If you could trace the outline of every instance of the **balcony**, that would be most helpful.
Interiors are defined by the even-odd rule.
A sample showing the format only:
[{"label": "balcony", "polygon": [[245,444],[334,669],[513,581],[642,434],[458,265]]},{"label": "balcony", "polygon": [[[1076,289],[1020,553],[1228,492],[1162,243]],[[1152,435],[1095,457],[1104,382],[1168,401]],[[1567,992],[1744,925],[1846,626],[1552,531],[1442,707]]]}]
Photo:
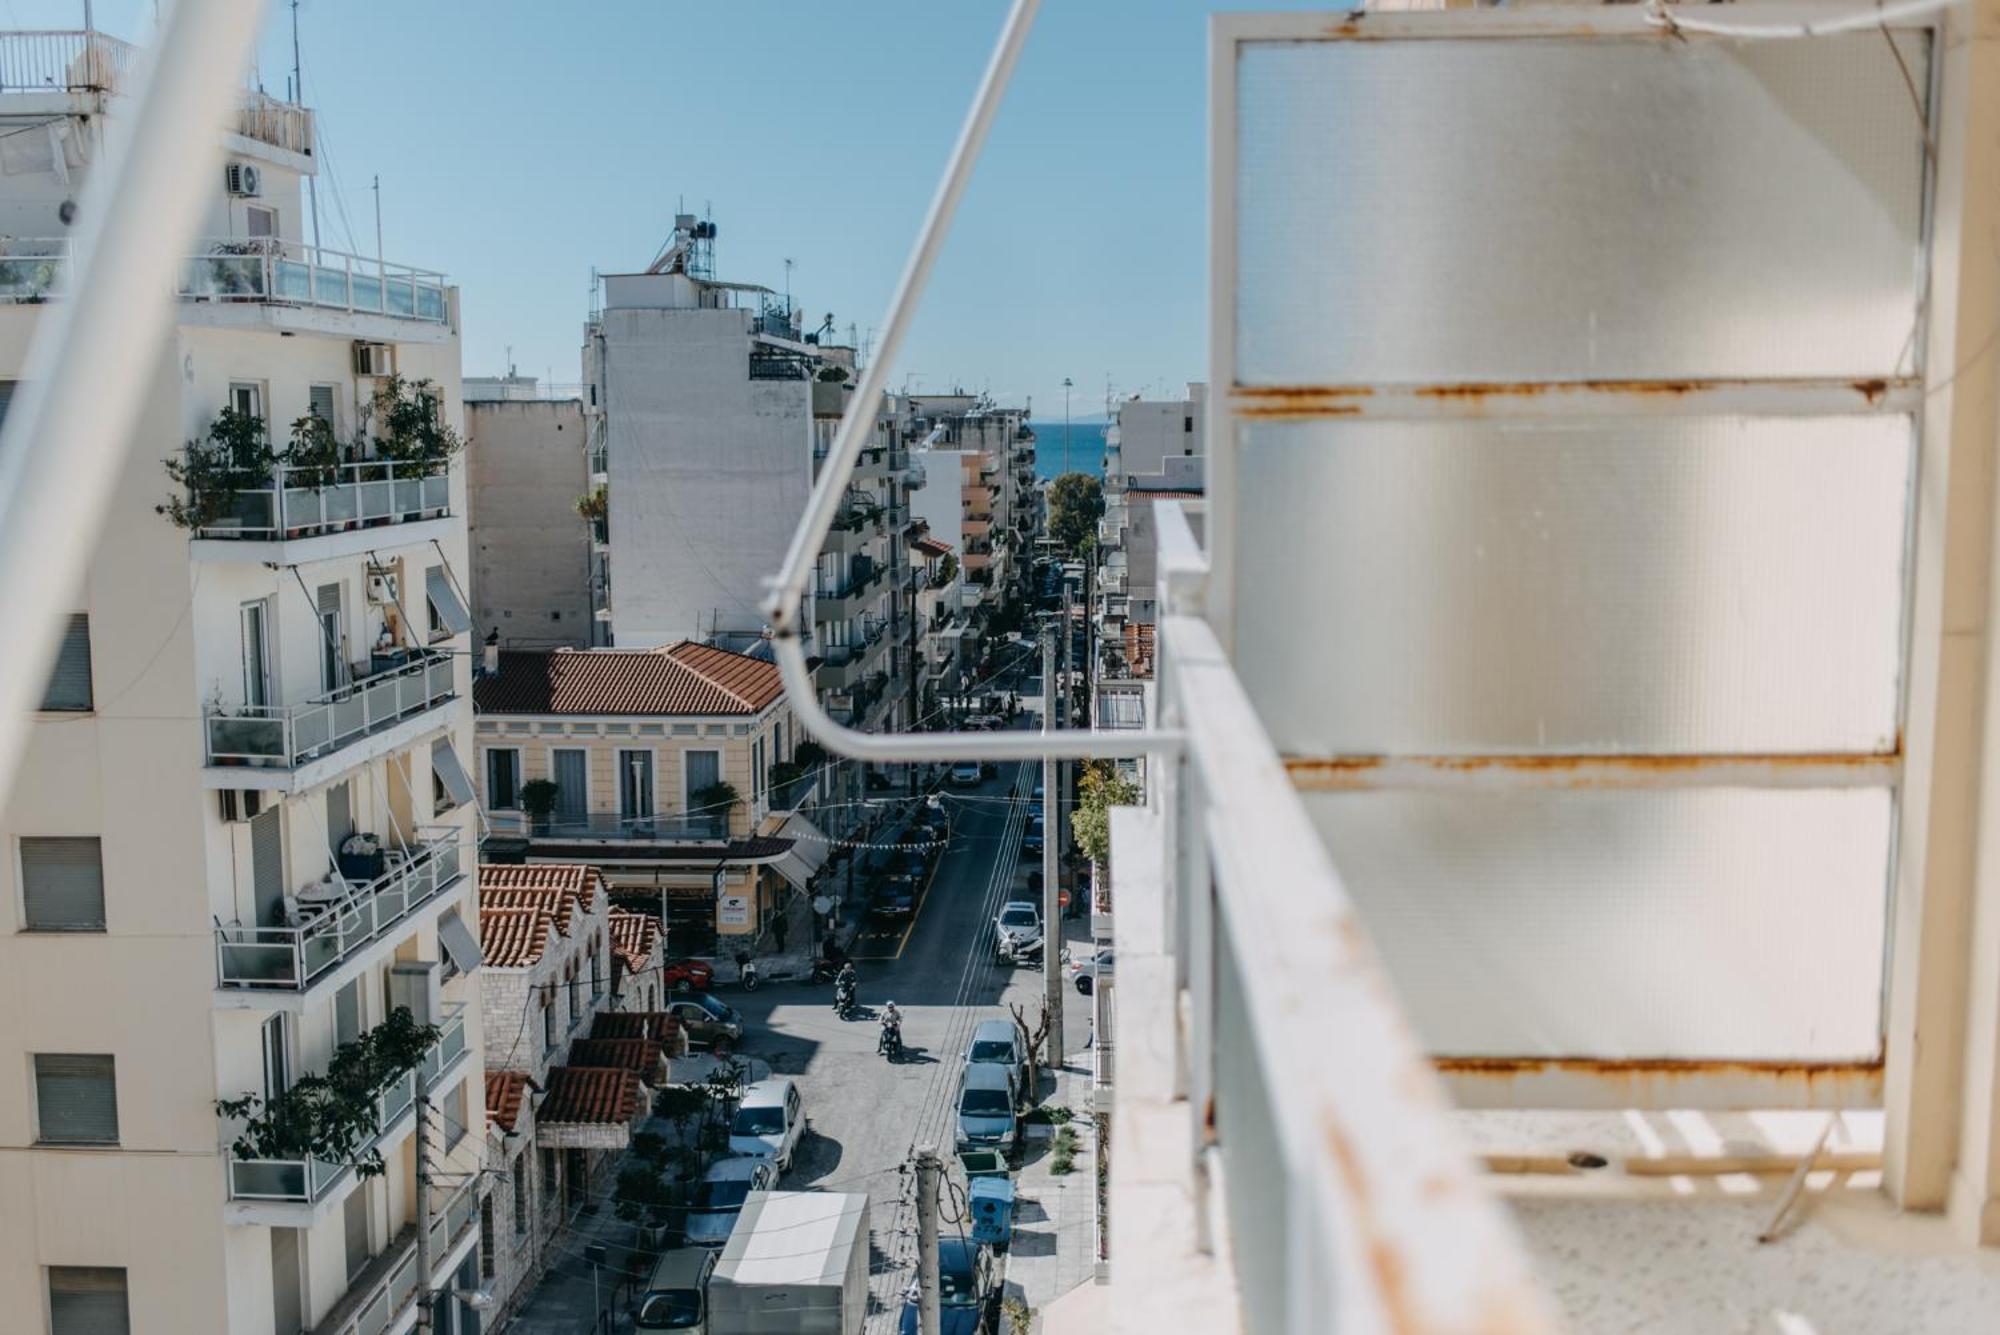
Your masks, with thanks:
[{"label": "balcony", "polygon": [[447,654],[419,650],[400,663],[297,704],[279,706],[211,705],[204,711],[205,787],[299,791],[350,767],[407,745],[427,730],[445,722],[438,711],[456,699],[454,660]]},{"label": "balcony", "polygon": [[861,558],[856,563],[857,568],[844,586],[830,586],[815,590],[815,616],[822,622],[852,619],[875,605],[879,599],[887,571],[887,567],[869,562],[864,566]]},{"label": "balcony", "polygon": [[314,113],[310,108],[278,99],[256,90],[247,90],[237,111],[236,131],[243,136],[299,156],[311,156],[315,151]]},{"label": "balcony", "polygon": [[[400,1230],[389,1246],[352,1280],[344,1297],[310,1335],[383,1335],[387,1331],[405,1328],[413,1316],[418,1288],[417,1229],[414,1221]],[[433,1206],[429,1252],[433,1269],[431,1279],[435,1287],[448,1288],[461,1257],[475,1236],[479,1197],[476,1177],[449,1191],[433,1190],[438,1203]]]},{"label": "balcony", "polygon": [[[353,1180],[352,1165],[313,1159],[269,1159],[236,1157],[233,1152],[228,1162],[228,1190],[232,1208],[230,1222],[307,1227],[338,1199]],[[385,1150],[412,1124],[418,1072],[412,1069],[385,1083],[374,1096],[373,1133],[359,1150]],[[438,1042],[428,1051],[420,1068],[433,1088],[456,1072],[465,1060],[468,1052],[462,1005],[444,1018]]]},{"label": "balcony", "polygon": [[555,815],[532,821],[523,812],[495,811],[488,813],[493,832],[527,837],[532,843],[673,844],[710,842],[719,843],[728,841],[727,819],[721,817],[673,815],[627,816],[613,811]]},{"label": "balcony", "polygon": [[451,494],[451,475],[420,464],[362,461],[325,468],[291,468],[278,464],[269,475],[243,479],[228,515],[194,531],[191,552],[195,560],[290,565],[427,542],[448,532]]},{"label": "balcony", "polygon": [[372,945],[392,943],[400,934],[393,930],[458,883],[463,872],[458,828],[437,827],[406,849],[388,852],[389,868],[370,882],[355,884],[337,878],[329,883],[330,898],[310,902],[302,895],[298,925],[277,927],[218,926],[215,931],[219,988],[240,1004],[257,1004],[256,998],[270,993],[301,999],[321,985],[346,975],[341,965],[368,957]]},{"label": "balcony", "polygon": [[909,451],[878,446],[864,449],[859,456],[852,477],[854,481],[880,481],[889,480],[904,474],[910,467]]},{"label": "balcony", "polygon": [[0,33],[0,89],[10,94],[34,92],[105,92],[117,90],[136,62],[138,47],[95,30],[41,30]]}]

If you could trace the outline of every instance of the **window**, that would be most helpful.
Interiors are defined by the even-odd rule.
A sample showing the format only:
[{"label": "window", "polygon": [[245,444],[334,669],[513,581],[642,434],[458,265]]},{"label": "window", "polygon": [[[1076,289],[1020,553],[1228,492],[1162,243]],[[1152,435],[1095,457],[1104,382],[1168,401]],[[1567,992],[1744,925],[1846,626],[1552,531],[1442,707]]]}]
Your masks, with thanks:
[{"label": "window", "polygon": [[331,384],[314,384],[309,387],[308,413],[331,427],[336,425],[335,408],[338,386]]},{"label": "window", "polygon": [[242,605],[240,610],[245,704],[255,707],[272,704],[273,686],[271,663],[268,601],[261,600]]},{"label": "window", "polygon": [[334,1000],[335,1044],[339,1046],[357,1039],[362,1029],[360,1008],[361,1004],[361,980],[357,978],[349,981],[336,992]]},{"label": "window", "polygon": [[430,566],[426,573],[426,588],[430,633],[430,638],[435,640],[463,633],[470,629],[470,618],[464,603],[449,577],[445,566]]},{"label": "window", "polygon": [[442,814],[453,807],[471,804],[475,798],[471,784],[450,740],[446,738],[434,742],[432,748],[433,790],[435,814]]},{"label": "window", "polygon": [[519,796],[521,763],[519,750],[514,748],[490,748],[486,751],[487,769],[487,807],[493,810],[519,810]]},{"label": "window", "polygon": [[47,1276],[51,1335],[129,1335],[130,1327],[126,1269],[111,1267],[48,1267]]},{"label": "window", "polygon": [[268,207],[249,205],[246,209],[247,230],[249,238],[256,239],[276,237],[277,232],[277,211]]},{"label": "window", "polygon": [[580,1004],[580,971],[578,963],[573,960],[567,968],[565,980],[566,995],[572,1027],[582,1019],[582,1008]]},{"label": "window", "polygon": [[38,1118],[38,1144],[116,1145],[119,1135],[116,1102],[114,1058],[109,1055],[37,1054],[33,1057]]},{"label": "window", "polygon": [[513,1224],[516,1235],[523,1235],[528,1231],[529,1213],[529,1180],[525,1149],[513,1159],[510,1171],[512,1182],[513,1206]]},{"label": "window", "polygon": [[24,920],[25,930],[49,932],[102,932],[106,929],[100,840],[95,837],[24,837],[19,841]]},{"label": "window", "polygon": [[752,784],[754,801],[759,802],[763,800],[765,788],[765,768],[764,764],[765,740],[760,736],[753,744]]},{"label": "window", "polygon": [[368,1183],[362,1181],[343,1202],[346,1277],[351,1282],[370,1261],[370,1233],[368,1200],[369,1194]]},{"label": "window", "polygon": [[494,1209],[491,1194],[481,1198],[480,1275],[481,1279],[490,1281],[496,1274],[496,1246]]},{"label": "window", "polygon": [[551,772],[558,789],[554,815],[558,822],[585,824],[588,811],[587,750],[580,748],[558,748],[551,751]]},{"label": "window", "polygon": [[347,679],[342,628],[342,596],[340,583],[319,586],[316,596],[317,615],[320,640],[321,683],[323,691],[332,691],[345,684]]},{"label": "window", "polygon": [[721,775],[721,752],[713,750],[690,750],[684,753],[684,770],[685,790],[683,796],[685,807],[691,814],[712,815],[708,812],[695,813],[693,795],[703,789],[719,782]]},{"label": "window", "polygon": [[44,711],[86,712],[94,707],[91,670],[92,666],[88,615],[83,613],[71,614],[41,705]]},{"label": "window", "polygon": [[1184,417],[1184,433],[1192,433],[1194,429],[1194,418],[1190,415]]},{"label": "window", "polygon": [[545,1049],[552,1052],[557,1042],[557,1028],[554,999],[553,985],[544,985],[541,996],[541,1001]]},{"label": "window", "polygon": [[443,1100],[444,1134],[445,1148],[447,1152],[453,1149],[465,1138],[468,1128],[467,1093],[467,1081],[461,1080]]},{"label": "window", "polygon": [[651,816],[655,811],[653,755],[650,751],[622,750],[618,753],[620,782],[620,816],[628,819]]},{"label": "window", "polygon": [[229,407],[242,415],[262,420],[264,416],[261,384],[234,381],[229,387],[228,396]]},{"label": "window", "polygon": [[283,1095],[290,1085],[288,1042],[284,1015],[279,1014],[268,1017],[262,1027],[262,1048],[264,1095],[267,1103]]}]

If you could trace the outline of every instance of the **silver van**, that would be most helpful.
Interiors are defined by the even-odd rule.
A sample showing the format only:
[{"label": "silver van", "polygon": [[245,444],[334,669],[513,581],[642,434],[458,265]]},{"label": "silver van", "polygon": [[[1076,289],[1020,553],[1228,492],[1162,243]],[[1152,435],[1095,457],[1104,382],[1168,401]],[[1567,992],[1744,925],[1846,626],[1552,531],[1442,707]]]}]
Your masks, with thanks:
[{"label": "silver van", "polygon": [[635,1328],[642,1330],[670,1330],[705,1335],[708,1330],[708,1281],[718,1254],[705,1247],[680,1249],[664,1254],[657,1263],[646,1287],[639,1297],[634,1317]]}]

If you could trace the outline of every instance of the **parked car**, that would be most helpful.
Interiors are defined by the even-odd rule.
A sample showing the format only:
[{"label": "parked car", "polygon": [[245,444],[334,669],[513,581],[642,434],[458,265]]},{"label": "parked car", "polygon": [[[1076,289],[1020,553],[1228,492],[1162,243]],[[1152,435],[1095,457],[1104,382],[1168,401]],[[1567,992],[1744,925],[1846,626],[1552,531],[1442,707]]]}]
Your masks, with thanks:
[{"label": "parked car", "polygon": [[709,1277],[716,1260],[716,1253],[706,1248],[686,1248],[668,1252],[661,1256],[637,1302],[633,1323],[639,1330],[671,1330],[701,1333],[707,1330],[707,1289]]},{"label": "parked car", "polygon": [[728,1145],[730,1153],[769,1159],[781,1173],[789,1169],[804,1127],[802,1100],[795,1081],[784,1077],[772,1077],[752,1083],[745,1090],[731,1124]]},{"label": "parked car", "polygon": [[957,1104],[957,1146],[963,1150],[984,1149],[1006,1151],[1014,1146],[1018,1130],[1016,1110],[1020,1101],[1017,1081],[1011,1068],[991,1062],[967,1062],[962,1071]]},{"label": "parked car", "polygon": [[1068,970],[1078,992],[1087,995],[1091,994],[1100,975],[1108,977],[1113,973],[1115,947],[1105,946],[1085,955],[1069,957]]},{"label": "parked car", "polygon": [[1024,828],[1022,839],[1022,852],[1030,856],[1039,856],[1044,848],[1043,825],[1039,814],[1030,817]]},{"label": "parked car", "polygon": [[894,876],[880,884],[869,910],[875,916],[885,918],[906,918],[913,915],[917,896],[917,886],[915,880],[902,876]]},{"label": "parked car", "polygon": [[706,1048],[719,1055],[726,1055],[740,1042],[743,1032],[741,1016],[735,1009],[706,993],[694,993],[674,998],[668,1005],[668,1012],[685,1030],[691,1047]]},{"label": "parked car", "polygon": [[976,1027],[965,1055],[967,1065],[987,1063],[1003,1066],[1015,1072],[1018,1090],[1026,1097],[1028,1092],[1025,1087],[1029,1067],[1028,1054],[1018,1026],[1010,1020],[991,1019],[980,1022]]},{"label": "parked car", "polygon": [[713,968],[708,962],[691,959],[681,959],[667,962],[663,967],[661,976],[664,984],[671,991],[684,994],[694,990],[706,991],[713,985]]},{"label": "parked car", "polygon": [[688,1246],[719,1247],[725,1245],[750,1191],[776,1190],[780,1169],[769,1159],[743,1156],[720,1159],[708,1167],[695,1187],[690,1202],[685,1238]]},{"label": "parked car", "polygon": [[1038,905],[1026,900],[1015,900],[1004,903],[994,922],[996,953],[1005,958],[1020,948],[1040,941],[1043,930]]},{"label": "parked car", "polygon": [[974,762],[965,762],[952,765],[948,775],[948,782],[955,787],[977,787],[983,779],[982,765]]},{"label": "parked car", "polygon": [[[991,1252],[961,1236],[941,1236],[938,1241],[940,1335],[977,1335],[988,1327],[1000,1294],[1000,1281]],[[906,1300],[899,1326],[899,1335],[918,1335],[921,1306],[914,1292]]]}]

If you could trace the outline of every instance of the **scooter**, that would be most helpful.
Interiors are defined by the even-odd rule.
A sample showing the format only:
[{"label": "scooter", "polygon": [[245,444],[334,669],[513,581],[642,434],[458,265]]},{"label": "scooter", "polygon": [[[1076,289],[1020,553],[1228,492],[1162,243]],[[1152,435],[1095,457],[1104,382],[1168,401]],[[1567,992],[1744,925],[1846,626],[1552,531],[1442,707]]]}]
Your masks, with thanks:
[{"label": "scooter", "polygon": [[835,985],[835,993],[833,1001],[833,1008],[838,1017],[843,1020],[851,1019],[856,1010],[857,1004],[855,984],[851,981],[838,981]]},{"label": "scooter", "polygon": [[903,1054],[903,1044],[899,1024],[884,1020],[878,1040],[878,1054],[885,1054],[891,1062],[899,1061]]}]

